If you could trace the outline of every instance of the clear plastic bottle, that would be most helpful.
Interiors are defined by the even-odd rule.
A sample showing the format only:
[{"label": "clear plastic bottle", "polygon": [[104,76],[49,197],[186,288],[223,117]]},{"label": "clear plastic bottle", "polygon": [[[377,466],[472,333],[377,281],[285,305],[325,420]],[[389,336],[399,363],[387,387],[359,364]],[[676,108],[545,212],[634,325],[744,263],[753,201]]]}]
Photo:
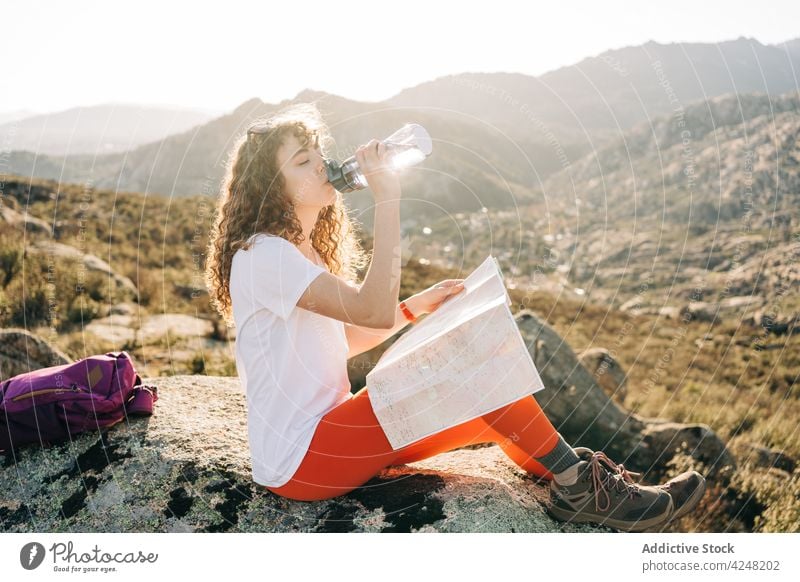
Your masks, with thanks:
[{"label": "clear plastic bottle", "polygon": [[[432,153],[432,141],[430,135],[421,125],[408,123],[402,127],[383,141],[386,147],[392,169],[399,170],[417,164]],[[337,190],[344,193],[362,189],[368,186],[367,180],[361,171],[355,156],[351,156],[340,164],[334,160],[330,159],[325,160],[328,179]]]}]

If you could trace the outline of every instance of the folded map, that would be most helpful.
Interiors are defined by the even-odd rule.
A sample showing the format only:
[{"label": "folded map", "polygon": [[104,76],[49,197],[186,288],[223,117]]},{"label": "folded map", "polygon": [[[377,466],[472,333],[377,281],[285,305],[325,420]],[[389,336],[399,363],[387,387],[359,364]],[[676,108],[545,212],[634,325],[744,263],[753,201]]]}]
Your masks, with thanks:
[{"label": "folded map", "polygon": [[432,434],[478,417],[540,390],[544,387],[510,309],[511,304],[497,260],[491,255],[464,280],[465,290],[448,298],[439,308],[411,328],[384,352],[374,368],[365,377],[373,409],[391,445],[395,450]]}]

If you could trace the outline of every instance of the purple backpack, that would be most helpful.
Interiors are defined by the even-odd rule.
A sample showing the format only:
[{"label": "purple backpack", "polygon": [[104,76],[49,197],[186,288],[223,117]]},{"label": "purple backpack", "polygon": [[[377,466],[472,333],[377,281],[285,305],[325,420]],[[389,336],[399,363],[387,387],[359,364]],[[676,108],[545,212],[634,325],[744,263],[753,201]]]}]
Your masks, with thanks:
[{"label": "purple backpack", "polygon": [[110,427],[130,415],[150,415],[158,398],[156,386],[142,385],[128,352],[123,351],[91,356],[73,363],[45,368],[17,375],[0,383],[0,452],[31,443],[49,444],[70,440],[72,436],[90,430]]}]

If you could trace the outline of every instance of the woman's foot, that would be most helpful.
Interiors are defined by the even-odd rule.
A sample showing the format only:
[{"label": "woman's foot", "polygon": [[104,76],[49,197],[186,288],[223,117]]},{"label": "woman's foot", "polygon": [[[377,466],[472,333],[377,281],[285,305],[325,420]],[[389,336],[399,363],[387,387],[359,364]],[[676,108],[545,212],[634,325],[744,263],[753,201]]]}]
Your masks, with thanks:
[{"label": "woman's foot", "polygon": [[[703,497],[706,487],[706,480],[699,472],[691,470],[680,474],[663,484],[655,486],[668,493],[672,498],[674,511],[669,521],[677,520],[692,511]],[[625,481],[634,482],[640,478],[642,474],[626,470],[620,463],[617,467],[617,472]],[[580,458],[588,460],[595,452],[585,447],[574,447],[573,449]]]},{"label": "woman's foot", "polygon": [[[625,479],[617,470],[618,466],[601,452],[594,452],[588,460],[581,460],[574,471],[569,470],[558,474],[550,483],[550,505],[547,513],[562,521],[602,524],[624,531],[640,531],[666,523],[673,514],[673,500],[669,493],[659,488],[639,485]],[[574,478],[559,483],[559,477],[564,480],[564,474],[577,473]]]}]

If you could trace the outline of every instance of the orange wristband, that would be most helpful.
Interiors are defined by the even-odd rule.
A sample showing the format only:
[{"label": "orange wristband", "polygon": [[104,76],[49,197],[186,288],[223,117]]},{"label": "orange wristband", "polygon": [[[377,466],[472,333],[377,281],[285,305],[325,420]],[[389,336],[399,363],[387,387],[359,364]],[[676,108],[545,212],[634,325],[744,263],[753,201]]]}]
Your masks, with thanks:
[{"label": "orange wristband", "polygon": [[415,322],[417,318],[413,315],[406,305],[405,301],[401,301],[399,305],[400,308],[407,320],[413,323]]}]

